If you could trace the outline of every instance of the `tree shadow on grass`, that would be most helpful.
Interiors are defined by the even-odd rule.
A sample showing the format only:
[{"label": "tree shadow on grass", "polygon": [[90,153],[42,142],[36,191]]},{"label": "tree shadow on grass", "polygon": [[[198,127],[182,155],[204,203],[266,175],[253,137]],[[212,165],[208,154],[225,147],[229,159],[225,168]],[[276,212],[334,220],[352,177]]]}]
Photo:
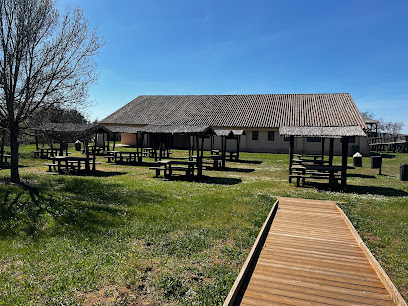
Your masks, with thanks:
[{"label": "tree shadow on grass", "polygon": [[203,175],[201,178],[194,177],[190,176],[181,175],[179,176],[174,176],[170,179],[168,180],[177,181],[187,181],[201,183],[209,184],[226,185],[235,185],[241,183],[242,181],[241,179],[224,177],[212,177]]},{"label": "tree shadow on grass", "polygon": [[255,169],[242,168],[238,168],[226,167],[227,168],[222,168],[218,169],[221,171],[236,172],[246,173],[250,173],[255,171]]},{"label": "tree shadow on grass", "polygon": [[92,172],[91,171],[90,176],[99,177],[107,177],[118,176],[127,174],[127,172],[111,171],[104,171],[96,170]]},{"label": "tree shadow on grass", "polygon": [[373,195],[379,195],[391,197],[395,197],[408,196],[408,192],[401,190],[393,188],[388,187],[372,186],[352,185],[348,185],[344,186],[337,184],[338,185],[333,185],[321,183],[310,182],[308,184],[320,190],[333,191],[338,191],[346,193],[362,194]]},{"label": "tree shadow on grass", "polygon": [[371,156],[380,156],[385,159],[391,159],[396,157],[396,155],[395,154],[391,154],[378,152],[371,152]]},{"label": "tree shadow on grass", "polygon": [[108,184],[97,181],[76,177],[59,185],[47,186],[27,185],[0,185],[0,237],[10,237],[23,235],[34,238],[63,235],[76,236],[99,237],[108,231],[113,230],[123,225],[126,218],[132,215],[132,209],[128,209],[129,206],[146,205],[164,201],[165,197],[161,194],[142,190],[123,190],[123,186],[116,184]]},{"label": "tree shadow on grass", "polygon": [[[240,160],[236,161],[231,161],[234,162],[245,164],[261,164],[262,162],[263,161],[251,160]],[[232,162],[228,160],[226,160],[229,162]]]},{"label": "tree shadow on grass", "polygon": [[373,179],[377,178],[373,175],[358,174],[354,174],[350,173],[346,175],[349,177],[355,177],[367,179]]}]

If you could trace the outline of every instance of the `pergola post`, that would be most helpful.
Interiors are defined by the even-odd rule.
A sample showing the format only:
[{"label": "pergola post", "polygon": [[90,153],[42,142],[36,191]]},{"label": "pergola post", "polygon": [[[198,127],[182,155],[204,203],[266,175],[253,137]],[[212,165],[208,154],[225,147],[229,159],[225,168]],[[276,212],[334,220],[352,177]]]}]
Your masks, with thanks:
[{"label": "pergola post", "polygon": [[163,134],[160,134],[159,143],[159,160],[162,160],[163,152]]},{"label": "pergola post", "polygon": [[290,138],[289,155],[289,183],[291,183],[292,166],[294,153],[294,136],[291,135]]},{"label": "pergola post", "polygon": [[347,136],[343,136],[342,139],[342,171],[341,176],[342,180],[341,184],[344,185],[346,185],[347,173],[347,163],[348,147],[348,143],[349,137]]},{"label": "pergola post", "polygon": [[0,155],[0,161],[1,165],[3,163],[4,155],[4,151],[5,139],[5,135],[6,131],[4,130],[3,129],[2,136],[1,144]]},{"label": "pergola post", "polygon": [[237,160],[239,160],[240,148],[240,137],[239,135],[235,136],[237,137]]},{"label": "pergola post", "polygon": [[321,157],[322,161],[324,160],[325,150],[325,138],[322,137],[321,139],[322,141],[321,140],[322,145],[321,152]]},{"label": "pergola post", "polygon": [[114,140],[113,141],[113,147],[112,151],[115,151],[116,143],[116,132],[114,132],[113,135]]},{"label": "pergola post", "polygon": [[157,157],[156,142],[156,135],[152,134],[151,133],[153,140],[153,149],[154,157],[155,161],[157,161]]},{"label": "pergola post", "polygon": [[222,162],[221,167],[224,168],[225,168],[226,162],[226,137],[224,136],[223,135],[221,139],[222,147],[222,157],[221,164]]},{"label": "pergola post", "polygon": [[191,135],[188,135],[188,149],[189,153],[188,151],[189,155],[189,159],[191,159],[192,154],[191,147]]},{"label": "pergola post", "polygon": [[333,164],[334,148],[334,138],[330,138],[329,141],[330,141],[329,146],[329,166],[332,166]]},{"label": "pergola post", "polygon": [[36,131],[35,136],[36,151],[40,150],[39,149],[38,142],[38,136]]},{"label": "pergola post", "polygon": [[139,163],[142,163],[143,161],[143,156],[144,140],[144,135],[145,134],[141,133],[140,132],[141,144],[139,159]]},{"label": "pergola post", "polygon": [[[203,151],[204,145],[204,136],[202,136],[201,147],[201,149],[199,155],[197,157],[198,161],[199,159],[198,167],[197,176],[200,178],[202,175],[202,167],[203,153],[204,149]],[[197,142],[198,140],[198,135],[197,137]]]},{"label": "pergola post", "polygon": [[88,140],[86,139],[84,143],[85,143],[85,148],[86,158],[85,165],[85,169],[88,173],[90,171],[89,158],[89,153]]}]

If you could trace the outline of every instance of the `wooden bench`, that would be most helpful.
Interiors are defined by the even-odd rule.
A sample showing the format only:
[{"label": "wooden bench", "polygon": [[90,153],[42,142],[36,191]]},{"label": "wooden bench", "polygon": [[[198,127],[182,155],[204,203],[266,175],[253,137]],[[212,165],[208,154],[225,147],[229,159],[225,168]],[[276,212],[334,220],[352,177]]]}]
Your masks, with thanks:
[{"label": "wooden bench", "polygon": [[49,168],[48,172],[52,172],[52,168],[54,168],[54,171],[57,171],[57,168],[58,164],[56,163],[44,163],[44,165],[49,167]]},{"label": "wooden bench", "polygon": [[115,161],[115,156],[113,155],[108,155],[110,156],[105,156],[103,157],[108,159],[107,162],[108,163],[113,163],[114,159]]},{"label": "wooden bench", "polygon": [[206,169],[210,168],[211,169],[218,169],[221,165],[221,161],[218,159],[210,159],[206,160],[203,160],[202,163],[203,165],[207,165]]},{"label": "wooden bench", "polygon": [[230,161],[234,161],[233,160],[237,161],[238,159],[238,152],[226,152],[226,154]]},{"label": "wooden bench", "polygon": [[173,172],[175,171],[179,171],[184,172],[186,176],[190,176],[194,174],[194,168],[189,167],[177,166],[173,166],[170,168],[163,167],[159,166],[155,167],[149,167],[149,169],[154,170],[155,170],[156,174],[155,177],[159,177],[161,173],[162,170],[163,172],[163,176],[166,178],[173,176]]},{"label": "wooden bench", "polygon": [[304,186],[306,179],[316,179],[318,180],[323,179],[328,180],[330,184],[336,184],[340,181],[346,181],[348,178],[343,178],[341,174],[338,169],[336,171],[332,170],[339,167],[314,167],[322,170],[307,169],[311,168],[306,165],[302,165],[298,164],[296,165],[292,165],[291,169],[291,173],[289,175],[289,182],[291,182],[292,178],[296,178],[296,185],[299,186],[301,179]]}]

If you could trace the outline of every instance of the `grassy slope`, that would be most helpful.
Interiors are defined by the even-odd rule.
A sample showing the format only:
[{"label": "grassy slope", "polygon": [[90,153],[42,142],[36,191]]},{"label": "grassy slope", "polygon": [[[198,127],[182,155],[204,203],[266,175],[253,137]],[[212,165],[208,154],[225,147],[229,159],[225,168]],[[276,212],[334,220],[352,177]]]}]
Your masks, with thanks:
[{"label": "grassy slope", "polygon": [[[263,154],[242,154],[243,163],[227,163],[231,171],[205,172],[207,176],[203,182],[167,181],[153,178],[153,172],[146,167],[100,165],[97,178],[46,174],[43,162],[29,157],[32,147],[24,147],[22,151],[22,174],[31,187],[0,186],[0,271],[0,299],[7,304],[48,303],[77,303],[144,302],[148,304],[200,304],[211,305],[222,303],[274,201],[273,196],[286,196],[335,200],[339,202],[363,238],[404,296],[408,299],[408,225],[408,183],[398,181],[399,164],[408,162],[407,155],[400,154],[384,161],[383,176],[377,176],[378,170],[369,169],[369,158],[363,161],[365,167],[351,170],[350,185],[345,192],[326,189],[326,184],[297,188],[287,183],[287,155]],[[8,177],[8,170],[0,170],[0,177]]]}]

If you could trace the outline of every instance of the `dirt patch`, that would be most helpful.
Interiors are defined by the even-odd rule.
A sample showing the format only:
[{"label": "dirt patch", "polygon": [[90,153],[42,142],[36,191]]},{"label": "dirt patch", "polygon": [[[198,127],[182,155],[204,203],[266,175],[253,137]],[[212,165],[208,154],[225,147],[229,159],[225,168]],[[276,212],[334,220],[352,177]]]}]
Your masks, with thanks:
[{"label": "dirt patch", "polygon": [[360,231],[360,235],[361,235],[369,239],[370,242],[377,242],[379,239],[379,237],[370,233],[362,231],[361,233]]},{"label": "dirt patch", "polygon": [[131,289],[127,288],[126,286],[122,286],[118,288],[114,286],[105,286],[98,290],[86,293],[83,304],[86,305],[92,305],[96,304],[101,305],[110,305],[114,302],[118,302],[122,300],[134,300],[135,297]]}]

